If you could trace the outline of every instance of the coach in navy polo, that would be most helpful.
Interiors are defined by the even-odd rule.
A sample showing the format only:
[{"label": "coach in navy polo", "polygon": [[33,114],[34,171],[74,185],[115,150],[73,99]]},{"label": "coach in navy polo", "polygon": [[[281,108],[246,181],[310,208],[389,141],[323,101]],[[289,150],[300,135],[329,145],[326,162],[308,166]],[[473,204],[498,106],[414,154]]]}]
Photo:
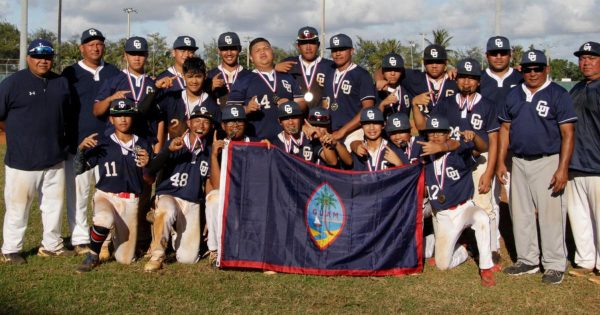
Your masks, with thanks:
[{"label": "coach in navy polo", "polygon": [[83,59],[64,69],[61,75],[67,78],[71,91],[71,98],[72,106],[69,113],[74,114],[73,118],[76,134],[70,138],[69,153],[65,166],[66,180],[66,193],[67,213],[71,236],[71,243],[74,247],[77,254],[83,254],[88,250],[89,238],[89,227],[87,221],[87,210],[91,184],[95,181],[93,169],[75,177],[73,169],[73,158],[79,143],[85,138],[95,133],[100,134],[104,131],[106,124],[92,114],[95,98],[101,85],[110,78],[119,74],[119,70],[111,64],[104,62],[103,57],[105,50],[105,38],[99,30],[91,28],[84,31],[81,36],[80,51]]},{"label": "coach in navy polo", "polygon": [[[566,212],[562,206],[563,192],[568,180],[568,169],[574,145],[574,124],[577,120],[572,101],[567,91],[555,83],[548,80],[549,69],[545,54],[537,49],[524,52],[521,64],[525,82],[509,92],[499,115],[501,121],[499,154],[497,170],[498,179],[504,182],[507,170],[505,160],[508,148],[513,152],[510,201],[517,255],[517,262],[503,271],[508,274],[515,275],[536,273],[539,269],[540,258],[545,271],[542,279],[544,283],[557,284],[561,283],[566,269],[566,252],[564,235]],[[536,225],[536,208],[539,222],[541,246],[542,252],[538,251],[538,235]]]},{"label": "coach in navy polo", "polygon": [[5,158],[5,189],[4,194],[6,210],[4,218],[2,254],[5,262],[17,264],[25,263],[25,259],[19,255],[22,250],[29,209],[34,198],[35,192],[39,192],[39,202],[43,225],[43,238],[37,255],[44,256],[72,255],[71,251],[64,250],[61,235],[61,219],[65,182],[64,163],[66,155],[66,139],[65,114],[69,109],[70,98],[68,81],[51,71],[54,54],[52,44],[45,40],[37,39],[29,43],[27,61],[28,68],[11,75],[0,84],[0,120],[5,124],[7,147]]}]

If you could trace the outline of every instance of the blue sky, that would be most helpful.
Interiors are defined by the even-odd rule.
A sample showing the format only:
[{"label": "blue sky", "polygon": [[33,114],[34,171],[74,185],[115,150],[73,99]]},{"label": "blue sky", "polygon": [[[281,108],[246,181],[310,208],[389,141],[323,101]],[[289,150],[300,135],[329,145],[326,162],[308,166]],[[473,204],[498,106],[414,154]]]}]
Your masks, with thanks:
[{"label": "blue sky", "polygon": [[[176,36],[185,34],[195,37],[200,43],[209,41],[226,31],[235,31],[243,38],[266,37],[274,44],[283,48],[289,48],[293,45],[298,27],[311,24],[319,29],[321,0],[283,0],[275,1],[253,0],[172,0],[167,1],[147,0],[117,0],[109,1],[87,0],[63,0],[63,39],[79,36],[84,29],[91,27],[99,28],[107,38],[114,40],[126,36],[127,20],[122,8],[133,7],[139,12],[132,15],[132,34],[144,36],[150,33],[158,32],[167,37],[167,42],[172,43]],[[326,37],[339,33],[346,33],[355,39],[359,36],[366,39],[377,40],[387,38],[395,38],[406,44],[410,41],[421,43],[422,39],[419,33],[425,33],[428,38],[434,28],[447,28],[454,37],[449,48],[463,50],[475,46],[484,48],[487,39],[494,34],[494,0],[459,0],[451,1],[429,0],[326,0]],[[501,0],[502,13],[501,34],[507,36],[513,45],[518,44],[528,47],[531,43],[539,48],[548,50],[551,57],[576,61],[572,54],[583,42],[591,40],[600,41],[600,23],[595,22],[600,11],[600,1],[590,0],[565,1],[561,0]],[[43,27],[53,31],[57,30],[57,0],[29,0],[29,32]],[[19,25],[20,13],[20,0],[0,0],[0,19]]]}]

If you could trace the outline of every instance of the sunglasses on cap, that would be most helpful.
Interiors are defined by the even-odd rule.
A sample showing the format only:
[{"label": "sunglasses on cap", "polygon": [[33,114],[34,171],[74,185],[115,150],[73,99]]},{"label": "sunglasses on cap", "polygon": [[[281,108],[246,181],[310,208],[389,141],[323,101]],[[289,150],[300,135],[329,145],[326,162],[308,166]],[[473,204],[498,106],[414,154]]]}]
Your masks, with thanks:
[{"label": "sunglasses on cap", "polygon": [[305,32],[307,33],[303,33],[300,35],[298,37],[299,40],[316,40],[318,39],[317,35],[311,32]]},{"label": "sunglasses on cap", "polygon": [[54,55],[54,51],[52,47],[46,46],[36,46],[28,51],[28,54],[31,55]]},{"label": "sunglasses on cap", "polygon": [[540,73],[544,71],[545,70],[545,66],[541,65],[536,65],[538,66],[531,66],[522,68],[522,72],[525,74],[534,72],[536,73]]},{"label": "sunglasses on cap", "polygon": [[309,115],[308,120],[310,122],[328,123],[330,122],[330,117],[325,115],[318,115],[320,116],[313,115]]}]

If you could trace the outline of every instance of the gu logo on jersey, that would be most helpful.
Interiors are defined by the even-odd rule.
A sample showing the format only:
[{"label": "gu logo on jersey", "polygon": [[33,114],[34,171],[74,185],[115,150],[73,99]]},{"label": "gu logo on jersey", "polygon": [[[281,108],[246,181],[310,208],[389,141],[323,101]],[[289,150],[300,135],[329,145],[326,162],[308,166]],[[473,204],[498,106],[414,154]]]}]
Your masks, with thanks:
[{"label": "gu logo on jersey", "polygon": [[333,38],[332,41],[334,45],[335,46],[339,46],[339,42],[340,43],[338,38],[337,36]]},{"label": "gu logo on jersey", "polygon": [[232,39],[231,36],[227,35],[224,38],[225,42],[229,45],[233,44],[232,43]]},{"label": "gu logo on jersey", "polygon": [[368,110],[370,111],[367,111],[367,116],[369,120],[374,120],[375,116],[374,112],[372,110]]},{"label": "gu logo on jersey", "polygon": [[549,106],[547,106],[547,102],[542,100],[541,102],[540,100],[536,106],[536,111],[537,111],[539,116],[542,117],[547,117],[549,110]]},{"label": "gu logo on jersey", "polygon": [[326,76],[322,73],[318,73],[316,77],[316,80],[319,85],[319,86],[324,87],[325,77]]},{"label": "gu logo on jersey", "polygon": [[303,146],[302,150],[303,156],[306,161],[312,161],[313,153],[312,148],[309,146]]},{"label": "gu logo on jersey", "polygon": [[447,177],[451,178],[452,180],[456,181],[460,179],[460,175],[459,172],[452,167],[447,167],[446,169],[446,173]]},{"label": "gu logo on jersey", "polygon": [[285,104],[284,107],[284,111],[288,114],[292,114],[293,111],[291,106],[289,104]]},{"label": "gu logo on jersey", "polygon": [[466,64],[464,65],[466,70],[470,72],[471,70],[472,72],[472,66],[471,62],[468,61],[464,63]]},{"label": "gu logo on jersey", "polygon": [[239,117],[239,112],[237,108],[233,107],[230,109],[230,113],[235,117]]},{"label": "gu logo on jersey", "polygon": [[533,52],[529,52],[528,55],[528,59],[533,62],[536,61],[537,57],[535,53],[536,52],[531,51]]},{"label": "gu logo on jersey", "polygon": [[439,127],[439,122],[437,118],[433,118],[432,117],[431,122],[432,127],[436,128]]},{"label": "gu logo on jersey", "polygon": [[191,46],[191,39],[189,37],[185,37],[184,40],[184,44],[187,46]]},{"label": "gu logo on jersey", "polygon": [[306,223],[308,232],[310,237],[313,242],[320,250],[324,250],[332,244],[342,232],[346,221],[346,210],[338,194],[328,183],[324,182],[316,188],[307,202],[305,216]]},{"label": "gu logo on jersey", "polygon": [[201,176],[205,177],[206,176],[207,176],[209,168],[209,165],[207,161],[202,161],[200,164],[200,168]]},{"label": "gu logo on jersey", "polygon": [[398,118],[394,118],[392,121],[393,126],[397,128],[400,128],[401,126],[401,122]]},{"label": "gu logo on jersey", "polygon": [[97,34],[96,30],[94,29],[90,29],[88,32],[89,35],[92,36],[96,36]]},{"label": "gu logo on jersey", "polygon": [[152,86],[147,86],[146,89],[146,94],[150,94],[150,93],[154,92],[154,90]]},{"label": "gu logo on jersey", "polygon": [[436,49],[431,49],[430,53],[433,58],[437,58],[438,57],[438,53]]},{"label": "gu logo on jersey", "polygon": [[588,41],[588,43],[585,43],[583,47],[583,50],[586,51],[591,51],[591,45]]},{"label": "gu logo on jersey", "polygon": [[142,46],[140,41],[138,40],[134,40],[133,44],[136,49],[141,49]]},{"label": "gu logo on jersey", "polygon": [[396,66],[397,62],[395,58],[395,56],[394,58],[393,56],[389,58],[389,64],[392,66]]},{"label": "gu logo on jersey", "polygon": [[284,88],[290,93],[292,93],[291,85],[287,80],[283,80],[281,81]]},{"label": "gu logo on jersey", "polygon": [[478,114],[472,114],[470,123],[474,130],[479,130],[482,128],[483,120],[482,120],[480,115]]},{"label": "gu logo on jersey", "polygon": [[340,87],[344,94],[350,94],[352,87],[352,86],[348,80],[344,80],[342,83],[341,87]]},{"label": "gu logo on jersey", "polygon": [[503,48],[503,43],[501,39],[500,38],[496,38],[498,39],[495,39],[495,45],[499,48]]}]

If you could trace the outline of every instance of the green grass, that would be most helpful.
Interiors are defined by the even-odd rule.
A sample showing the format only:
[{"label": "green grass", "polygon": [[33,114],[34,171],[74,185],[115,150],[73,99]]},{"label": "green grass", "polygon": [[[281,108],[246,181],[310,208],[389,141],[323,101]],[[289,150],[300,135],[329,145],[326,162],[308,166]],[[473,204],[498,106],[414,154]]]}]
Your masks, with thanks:
[{"label": "green grass", "polygon": [[[427,266],[422,275],[384,278],[321,277],[279,274],[270,276],[251,271],[216,271],[209,269],[206,259],[193,266],[169,264],[160,273],[148,274],[143,272],[144,260],[125,267],[113,261],[101,266],[89,274],[79,275],[73,271],[81,261],[81,257],[63,258],[42,258],[34,255],[41,238],[40,210],[34,205],[31,211],[24,249],[27,253],[28,264],[22,266],[0,265],[0,314],[70,314],[121,313],[126,314],[145,313],[149,314],[194,313],[201,311],[207,313],[447,313],[577,313],[598,314],[600,310],[600,287],[581,279],[566,277],[564,283],[558,286],[542,285],[541,274],[511,278],[497,273],[498,286],[491,288],[480,287],[476,264],[471,260],[453,270],[443,272]],[[0,221],[4,216],[4,198],[0,202]],[[4,167],[0,171],[0,182],[4,185]],[[4,146],[0,146],[0,156],[3,156]],[[66,221],[62,231],[68,231]],[[503,257],[509,257],[505,251]]]}]

